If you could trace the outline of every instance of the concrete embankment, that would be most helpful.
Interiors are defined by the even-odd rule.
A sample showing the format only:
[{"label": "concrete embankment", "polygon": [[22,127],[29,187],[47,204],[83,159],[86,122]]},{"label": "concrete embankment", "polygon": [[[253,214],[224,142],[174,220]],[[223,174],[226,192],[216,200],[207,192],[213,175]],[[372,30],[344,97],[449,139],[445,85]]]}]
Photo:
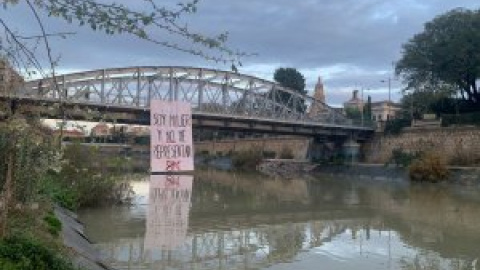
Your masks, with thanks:
[{"label": "concrete embankment", "polygon": [[83,231],[83,226],[77,218],[76,214],[63,208],[56,206],[55,209],[55,214],[62,223],[62,235],[64,244],[73,254],[73,262],[75,266],[81,269],[94,270],[114,270],[114,268],[108,267],[102,261],[98,253],[93,247],[90,241],[88,240]]}]

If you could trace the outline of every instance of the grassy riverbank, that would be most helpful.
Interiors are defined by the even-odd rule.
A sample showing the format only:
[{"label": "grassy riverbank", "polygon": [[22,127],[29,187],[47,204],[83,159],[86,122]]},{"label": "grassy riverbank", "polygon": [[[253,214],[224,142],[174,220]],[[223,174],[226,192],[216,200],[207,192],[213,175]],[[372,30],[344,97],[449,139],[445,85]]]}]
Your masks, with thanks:
[{"label": "grassy riverbank", "polygon": [[61,147],[57,139],[45,131],[34,121],[21,118],[13,118],[0,124],[0,159],[6,166],[0,166],[0,269],[14,270],[45,269],[63,270],[76,269],[70,262],[71,252],[63,246],[63,240],[61,236],[62,225],[53,212],[55,204],[74,210],[83,207],[90,207],[105,203],[119,203],[129,194],[129,186],[117,180],[128,160],[115,157],[105,157],[98,154],[98,149],[82,147],[76,144]]},{"label": "grassy riverbank", "polygon": [[60,232],[62,228],[60,221],[54,216],[51,202],[45,201],[38,204],[32,205],[28,207],[18,208],[12,211],[8,220],[8,230],[5,236],[0,241],[0,269],[11,270],[71,270],[76,269],[70,261],[68,250],[63,246]]}]

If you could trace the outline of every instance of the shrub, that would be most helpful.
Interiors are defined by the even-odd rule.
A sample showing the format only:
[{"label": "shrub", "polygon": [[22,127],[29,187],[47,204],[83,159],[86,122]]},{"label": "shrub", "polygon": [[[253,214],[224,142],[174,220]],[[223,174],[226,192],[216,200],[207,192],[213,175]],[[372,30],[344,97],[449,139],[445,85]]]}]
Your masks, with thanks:
[{"label": "shrub", "polygon": [[77,194],[73,189],[69,188],[64,184],[62,180],[59,180],[59,174],[53,171],[49,171],[49,173],[42,180],[42,184],[39,193],[45,196],[62,207],[66,208],[70,210],[75,210],[77,207]]},{"label": "shrub", "polygon": [[51,250],[40,243],[36,240],[22,237],[15,236],[0,240],[0,269],[17,270],[71,270],[75,269],[69,262],[55,253],[55,251]]},{"label": "shrub", "polygon": [[396,165],[398,167],[408,167],[413,161],[417,159],[421,156],[421,152],[411,153],[404,152],[402,148],[397,148],[392,150],[392,153],[390,158],[385,165],[387,166],[392,163]]},{"label": "shrub", "polygon": [[279,158],[282,159],[293,159],[294,157],[293,153],[291,149],[286,147],[283,147],[279,155]]},{"label": "shrub", "polygon": [[449,173],[447,167],[446,162],[440,155],[433,153],[429,153],[424,155],[419,159],[414,161],[409,168],[409,175],[411,180],[415,181],[419,181],[438,182],[447,178]]},{"label": "shrub", "polygon": [[18,118],[5,123],[5,122],[0,123],[0,188],[6,188],[6,163],[10,155],[11,158],[12,170],[12,179],[11,190],[13,197],[12,199],[16,202],[24,203],[35,200],[38,193],[39,183],[48,170],[54,166],[58,161],[58,152],[55,147],[55,143],[52,137],[48,136],[36,123],[29,124],[25,119]]},{"label": "shrub", "polygon": [[54,211],[51,211],[47,213],[47,215],[42,219],[46,222],[49,233],[53,235],[54,236],[58,236],[60,232],[62,229],[62,224],[58,218],[57,218],[53,212]]},{"label": "shrub", "polygon": [[254,168],[259,164],[262,159],[262,152],[254,149],[249,149],[251,150],[235,152],[232,157],[232,163],[235,168],[242,169],[250,169]]},{"label": "shrub", "polygon": [[277,156],[276,155],[275,151],[263,151],[263,158],[268,159],[273,159]]},{"label": "shrub", "polygon": [[455,114],[449,114],[451,115],[446,114],[442,115],[442,126],[447,127],[445,126],[458,125],[473,125],[480,126],[480,112],[471,112],[473,113]]},{"label": "shrub", "polygon": [[[129,189],[118,180],[118,176],[121,171],[117,169],[120,165],[118,158],[107,158],[103,157],[98,153],[97,149],[84,147],[76,143],[65,148],[61,167],[58,172],[50,171],[50,174],[44,180],[42,192],[61,205],[69,209],[74,210],[79,207],[92,206],[100,204],[107,201],[114,202],[122,201],[121,195],[126,193],[119,189]],[[112,168],[107,169],[108,165],[112,165]]]},{"label": "shrub", "polygon": [[400,134],[405,127],[407,127],[411,126],[411,119],[392,119],[387,121],[386,120],[384,132],[387,135],[396,135]]}]

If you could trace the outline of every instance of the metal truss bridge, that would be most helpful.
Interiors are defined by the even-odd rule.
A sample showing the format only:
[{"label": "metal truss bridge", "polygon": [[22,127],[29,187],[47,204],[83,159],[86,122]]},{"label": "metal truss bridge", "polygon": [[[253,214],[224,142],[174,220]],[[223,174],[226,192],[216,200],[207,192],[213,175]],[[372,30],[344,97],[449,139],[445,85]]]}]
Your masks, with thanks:
[{"label": "metal truss bridge", "polygon": [[[318,134],[333,135],[372,134],[373,128],[354,124],[344,116],[326,104],[310,96],[301,94],[272,82],[251,76],[230,72],[211,69],[187,67],[167,67],[147,66],[104,69],[67,74],[51,78],[26,82],[23,88],[7,95],[14,98],[21,104],[25,104],[24,110],[36,111],[44,117],[73,119],[114,121],[126,123],[149,124],[149,102],[154,99],[167,100],[179,100],[189,102],[192,106],[194,126],[276,133],[285,134],[314,135]],[[59,113],[58,104],[63,104],[63,114]],[[5,93],[0,95],[6,97]]]}]

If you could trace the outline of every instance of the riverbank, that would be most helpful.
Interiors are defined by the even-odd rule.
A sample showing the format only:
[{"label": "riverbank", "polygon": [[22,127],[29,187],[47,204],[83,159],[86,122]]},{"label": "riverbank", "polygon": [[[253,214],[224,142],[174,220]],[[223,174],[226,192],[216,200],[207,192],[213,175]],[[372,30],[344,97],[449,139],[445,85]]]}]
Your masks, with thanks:
[{"label": "riverbank", "polygon": [[[254,168],[250,168],[270,176],[276,176],[286,178],[290,178],[305,174],[312,175],[321,174],[350,176],[354,175],[362,178],[376,180],[384,180],[388,179],[392,180],[404,180],[409,178],[407,168],[391,165],[364,163],[343,164],[339,165],[335,164],[319,164],[311,162],[308,160],[282,159],[264,159]],[[480,185],[480,167],[452,166],[448,166],[449,176],[446,180],[448,182],[465,185]],[[197,156],[194,163],[198,166],[206,166],[221,170],[234,170],[240,168],[235,168],[231,157],[225,156],[219,157],[201,156]]]},{"label": "riverbank", "polygon": [[[382,164],[368,164],[356,163],[358,164],[342,165],[325,165],[317,166],[312,173],[317,174],[344,175],[355,175],[356,177],[377,180],[383,180],[388,179],[393,180],[408,179],[408,168],[393,166],[386,166]],[[448,166],[449,175],[445,182],[448,182],[456,184],[469,185],[480,185],[480,167],[468,167]]]},{"label": "riverbank", "polygon": [[94,248],[84,233],[84,226],[78,219],[76,214],[66,209],[59,206],[55,206],[55,214],[62,224],[62,231],[61,233],[64,245],[68,248],[71,253],[74,266],[80,269],[97,270],[115,270],[107,266],[100,258],[98,251],[94,249]]},{"label": "riverbank", "polygon": [[[310,174],[309,175],[323,174],[341,176],[354,176],[361,179],[382,180],[404,180],[409,178],[407,168],[394,166],[386,166],[382,164],[374,164],[358,163],[341,165],[325,164],[316,164],[305,160],[301,161],[297,160],[273,159],[265,159],[257,166],[257,170],[268,175],[290,178],[300,175]],[[449,176],[446,180],[448,182],[465,185],[480,185],[480,167],[470,167],[448,166]]]}]

